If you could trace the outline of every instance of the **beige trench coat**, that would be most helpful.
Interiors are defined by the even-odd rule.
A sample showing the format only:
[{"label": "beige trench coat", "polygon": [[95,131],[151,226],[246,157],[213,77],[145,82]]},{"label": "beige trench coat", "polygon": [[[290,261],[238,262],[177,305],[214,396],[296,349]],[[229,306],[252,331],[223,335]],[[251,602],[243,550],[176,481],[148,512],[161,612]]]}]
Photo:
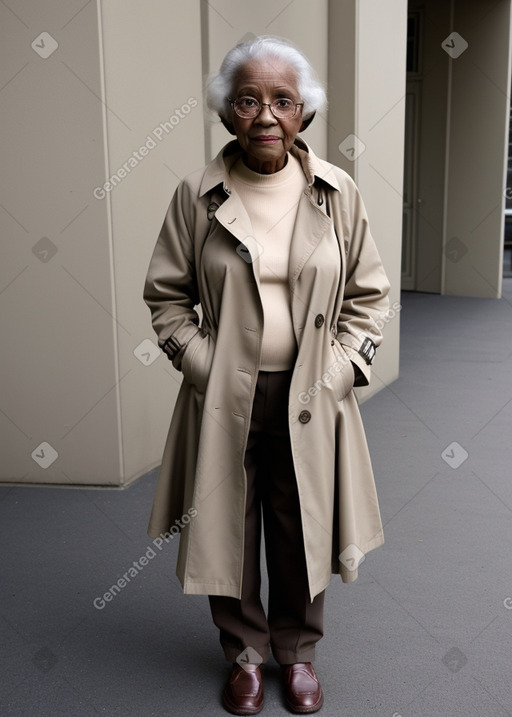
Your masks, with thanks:
[{"label": "beige trench coat", "polygon": [[[257,272],[259,247],[252,237],[251,221],[235,191],[230,188],[228,169],[240,155],[240,146],[234,140],[206,167],[181,181],[170,204],[149,268],[144,294],[160,344],[184,377],[175,406],[156,489],[148,533],[152,538],[167,532],[178,520],[182,527],[177,572],[185,593],[222,595],[240,598],[243,566],[246,480],[243,462],[261,353],[263,318]],[[376,322],[387,311],[389,285],[368,226],[366,211],[354,182],[344,171],[316,157],[303,140],[297,138],[291,151],[300,159],[309,184],[299,201],[289,263],[289,278],[292,320],[298,348],[289,397],[289,426],[299,496],[311,600],[329,584],[332,572],[340,574],[345,583],[357,579],[357,566],[364,554],[383,543],[382,526],[371,463],[353,385],[366,385],[370,379],[371,341],[377,347],[383,338]],[[201,304],[202,321],[194,308]]]}]

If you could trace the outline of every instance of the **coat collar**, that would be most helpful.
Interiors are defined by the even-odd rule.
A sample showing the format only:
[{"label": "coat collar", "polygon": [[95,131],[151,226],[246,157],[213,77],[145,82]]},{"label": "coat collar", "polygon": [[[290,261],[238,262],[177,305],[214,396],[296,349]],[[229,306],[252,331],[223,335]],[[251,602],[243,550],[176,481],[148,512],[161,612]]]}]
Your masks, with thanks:
[{"label": "coat collar", "polygon": [[[242,153],[241,148],[237,140],[233,140],[223,147],[214,159],[205,168],[198,195],[202,196],[221,183],[224,189],[229,189],[229,172],[234,163],[238,160]],[[305,141],[297,137],[290,151],[300,161],[310,188],[318,180],[326,183],[336,190],[341,192],[339,184],[331,164],[317,157]]]}]

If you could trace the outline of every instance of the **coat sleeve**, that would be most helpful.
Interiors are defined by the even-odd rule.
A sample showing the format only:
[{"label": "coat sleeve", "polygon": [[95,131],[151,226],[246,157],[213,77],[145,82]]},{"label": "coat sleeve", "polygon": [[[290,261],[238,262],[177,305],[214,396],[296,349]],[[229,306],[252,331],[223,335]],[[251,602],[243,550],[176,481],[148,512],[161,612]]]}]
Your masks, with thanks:
[{"label": "coat sleeve", "polygon": [[193,238],[193,212],[190,208],[193,204],[188,197],[191,190],[184,181],[178,185],[170,204],[151,259],[145,282],[143,297],[151,312],[152,324],[157,335],[159,345],[177,369],[181,370],[182,359],[187,346],[194,344],[202,339],[202,333],[199,327],[199,316],[194,308],[199,302],[199,298],[195,267]]},{"label": "coat sleeve", "polygon": [[347,175],[343,193],[344,197],[342,215],[346,262],[346,274],[343,301],[337,323],[337,338],[355,367],[355,386],[367,385],[370,381],[371,365],[376,349],[382,343],[381,320],[389,308],[388,294],[390,285],[382,264],[375,242],[370,232],[367,214],[360,194],[353,180]]}]

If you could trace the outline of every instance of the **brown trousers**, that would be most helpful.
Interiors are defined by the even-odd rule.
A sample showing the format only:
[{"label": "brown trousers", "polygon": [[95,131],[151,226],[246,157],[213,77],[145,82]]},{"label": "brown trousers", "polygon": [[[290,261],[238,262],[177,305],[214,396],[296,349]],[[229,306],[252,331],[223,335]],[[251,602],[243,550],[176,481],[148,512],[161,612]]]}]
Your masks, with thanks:
[{"label": "brown trousers", "polygon": [[[323,617],[324,591],[310,601],[298,494],[290,443],[288,423],[288,398],[292,371],[259,372],[244,463],[247,477],[247,491],[243,577],[241,599],[222,596],[208,596],[214,623],[220,630],[220,639],[227,661],[234,662],[246,650],[245,662],[267,662],[271,650],[279,664],[313,661],[315,653],[315,644],[323,635]],[[260,550],[262,525],[262,512],[269,586],[268,618],[265,614],[261,600]]]}]

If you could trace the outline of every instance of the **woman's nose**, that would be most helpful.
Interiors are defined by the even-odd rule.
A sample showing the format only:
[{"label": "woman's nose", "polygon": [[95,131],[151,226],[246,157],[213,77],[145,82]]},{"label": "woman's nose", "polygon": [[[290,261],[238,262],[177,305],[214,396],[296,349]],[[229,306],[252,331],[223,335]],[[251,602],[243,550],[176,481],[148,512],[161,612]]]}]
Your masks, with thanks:
[{"label": "woman's nose", "polygon": [[260,123],[266,125],[278,123],[276,119],[272,113],[269,106],[263,105],[261,109],[259,114],[256,119]]}]

